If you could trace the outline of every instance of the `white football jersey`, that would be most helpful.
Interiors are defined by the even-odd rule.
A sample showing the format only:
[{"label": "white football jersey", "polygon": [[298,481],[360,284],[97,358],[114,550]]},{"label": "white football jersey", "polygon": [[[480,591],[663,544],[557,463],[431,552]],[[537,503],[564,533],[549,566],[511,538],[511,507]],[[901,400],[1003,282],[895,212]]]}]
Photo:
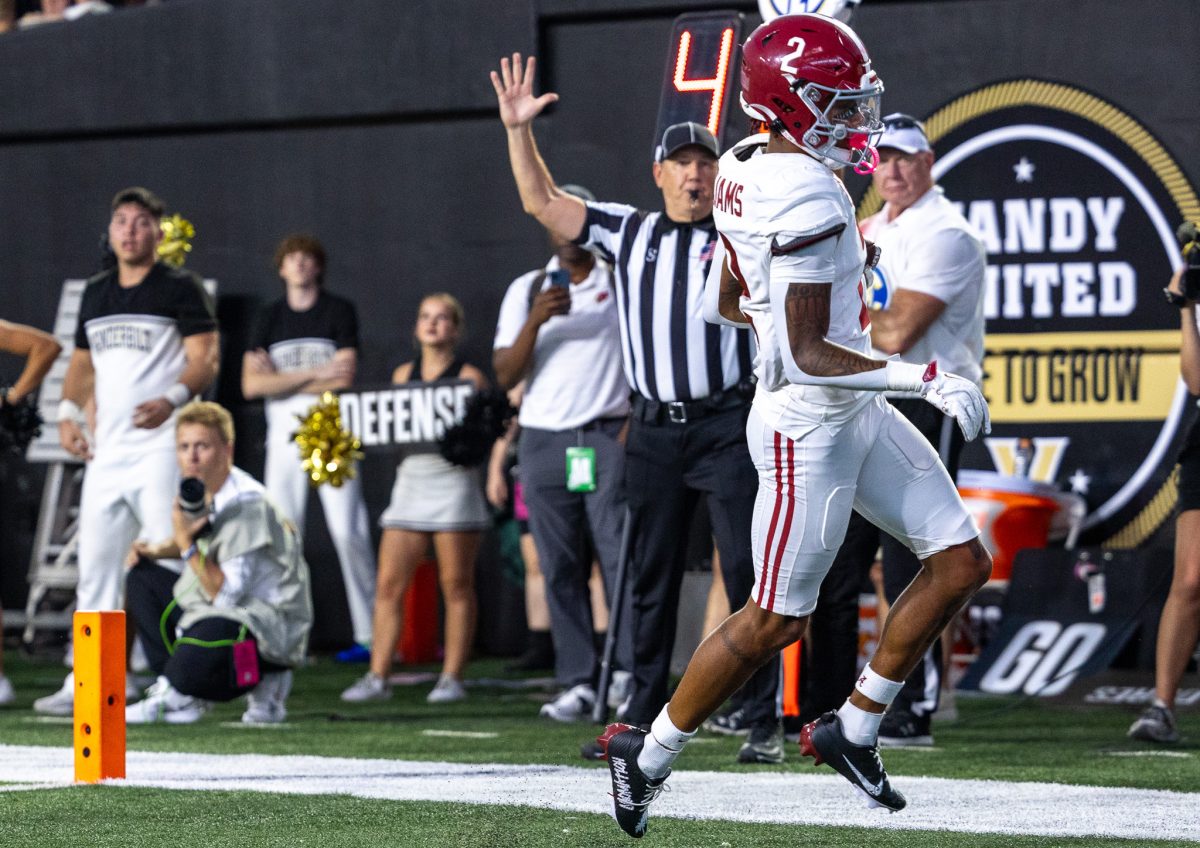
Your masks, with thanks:
[{"label": "white football jersey", "polygon": [[[870,356],[869,315],[863,299],[866,250],[855,221],[853,204],[842,184],[826,166],[804,153],[764,153],[769,136],[763,133],[743,140],[721,156],[714,192],[714,217],[732,273],[743,283],[742,311],[751,321],[758,343],[754,369],[760,385],[756,404],[767,404],[777,409],[806,407],[824,421],[853,412],[869,399],[870,392],[819,386],[789,384],[783,368],[783,346],[788,344],[786,327],[778,326],[771,302],[771,284],[826,283],[832,286],[827,340]],[[779,397],[764,398],[764,390]],[[765,417],[779,421],[764,409]]]}]

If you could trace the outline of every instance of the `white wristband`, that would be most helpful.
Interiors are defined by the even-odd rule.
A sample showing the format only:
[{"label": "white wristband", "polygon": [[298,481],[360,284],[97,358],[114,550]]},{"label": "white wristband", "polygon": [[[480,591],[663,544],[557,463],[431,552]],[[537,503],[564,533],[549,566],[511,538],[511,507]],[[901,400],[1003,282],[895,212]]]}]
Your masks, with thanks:
[{"label": "white wristband", "polygon": [[77,423],[82,422],[84,417],[83,412],[79,405],[69,399],[63,398],[58,405],[58,421],[73,421]]},{"label": "white wristband", "polygon": [[884,367],[887,390],[901,392],[919,392],[922,388],[925,381],[924,378],[929,366],[902,362],[895,360],[889,360]]},{"label": "white wristband", "polygon": [[173,407],[178,408],[188,402],[192,397],[192,391],[184,384],[180,382],[172,385],[163,395],[172,405]]},{"label": "white wristband", "polygon": [[883,705],[890,705],[904,686],[904,681],[895,681],[885,678],[874,671],[868,662],[856,683],[855,689],[870,700]]}]

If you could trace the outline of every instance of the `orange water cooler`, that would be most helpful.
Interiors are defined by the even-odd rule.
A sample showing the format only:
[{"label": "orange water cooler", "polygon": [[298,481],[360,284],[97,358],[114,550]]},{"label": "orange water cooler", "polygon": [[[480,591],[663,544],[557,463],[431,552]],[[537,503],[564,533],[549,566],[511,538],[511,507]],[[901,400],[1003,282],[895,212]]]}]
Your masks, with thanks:
[{"label": "orange water cooler", "polygon": [[988,471],[964,470],[959,473],[958,490],[981,531],[981,539],[993,557],[992,581],[1008,582],[1016,553],[1021,549],[1046,547],[1053,519],[1061,507],[1057,489],[1053,486],[1023,477],[1010,476]]}]

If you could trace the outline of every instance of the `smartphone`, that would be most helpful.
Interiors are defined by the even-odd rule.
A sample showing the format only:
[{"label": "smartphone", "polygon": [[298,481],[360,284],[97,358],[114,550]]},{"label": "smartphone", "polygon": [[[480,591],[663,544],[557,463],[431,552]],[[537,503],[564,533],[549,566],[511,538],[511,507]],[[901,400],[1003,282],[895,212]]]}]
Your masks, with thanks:
[{"label": "smartphone", "polygon": [[563,269],[557,269],[549,272],[548,276],[550,285],[565,288],[569,288],[570,284],[570,277],[568,272]]}]

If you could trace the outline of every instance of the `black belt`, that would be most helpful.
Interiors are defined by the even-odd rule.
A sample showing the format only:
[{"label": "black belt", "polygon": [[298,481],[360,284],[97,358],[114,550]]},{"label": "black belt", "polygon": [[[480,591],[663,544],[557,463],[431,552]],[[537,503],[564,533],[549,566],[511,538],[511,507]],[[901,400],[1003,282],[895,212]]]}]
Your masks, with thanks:
[{"label": "black belt", "polygon": [[744,393],[735,388],[714,394],[698,400],[665,402],[651,400],[636,394],[631,399],[632,416],[639,421],[654,424],[683,424],[715,414],[729,411],[747,406],[749,402]]},{"label": "black belt", "polygon": [[580,426],[574,429],[581,431],[591,431],[601,429],[611,425],[620,425],[624,423],[626,419],[622,416],[616,417],[603,417],[595,419]]}]

